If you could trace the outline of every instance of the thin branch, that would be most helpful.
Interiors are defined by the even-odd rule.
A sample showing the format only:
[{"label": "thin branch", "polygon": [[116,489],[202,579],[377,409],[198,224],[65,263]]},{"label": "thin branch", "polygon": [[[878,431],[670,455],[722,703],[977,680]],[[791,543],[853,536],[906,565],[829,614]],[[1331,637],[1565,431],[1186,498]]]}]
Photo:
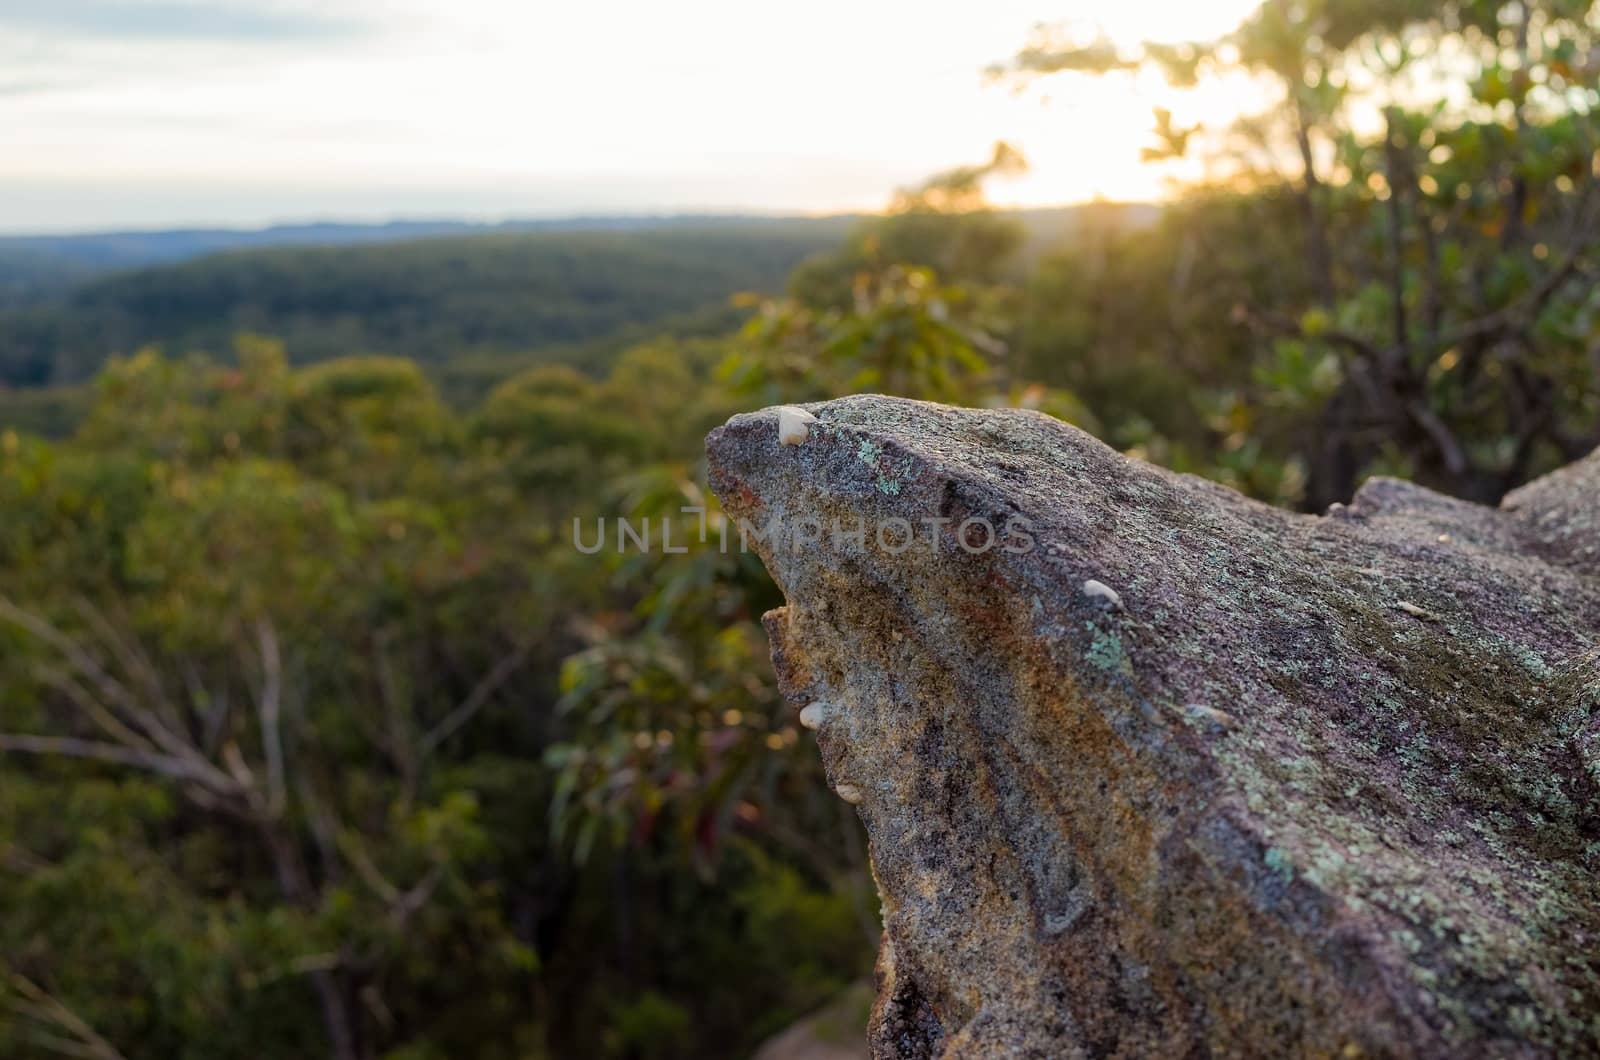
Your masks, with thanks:
[{"label": "thin branch", "polygon": [[378,681],[381,701],[384,708],[384,738],[381,742],[387,746],[391,758],[402,777],[408,800],[415,786],[419,754],[413,749],[412,734],[414,726],[408,699],[402,696],[387,652],[389,636],[381,632],[375,639],[373,649],[374,664]]},{"label": "thin branch", "polygon": [[202,680],[198,671],[191,661],[184,662],[184,682],[191,710],[198,711],[199,704],[206,704],[204,713],[199,716],[200,746],[201,753],[208,757],[217,752],[226,726],[231,707],[228,691],[224,685],[214,697]]},{"label": "thin branch", "polygon": [[293,782],[296,793],[304,812],[321,860],[325,877],[336,882],[342,877],[342,865],[339,857],[338,840],[340,825],[335,815],[320,798],[304,769],[295,771]]},{"label": "thin branch", "polygon": [[1537,285],[1512,302],[1437,339],[1438,348],[1445,349],[1470,339],[1497,335],[1537,315],[1553,295],[1569,280],[1583,271],[1583,258],[1588,248],[1582,247],[1573,251]]},{"label": "thin branch", "polygon": [[1233,314],[1235,320],[1260,334],[1272,337],[1292,338],[1308,341],[1323,341],[1344,346],[1359,357],[1374,364],[1380,361],[1382,352],[1378,346],[1364,337],[1336,328],[1321,328],[1314,334],[1306,332],[1299,322],[1283,315],[1241,303],[1234,307]]},{"label": "thin branch", "polygon": [[1468,462],[1465,452],[1459,442],[1443,421],[1434,411],[1421,401],[1412,401],[1407,406],[1407,412],[1413,420],[1429,437],[1438,449],[1447,469],[1454,475],[1461,475],[1467,470]]},{"label": "thin branch", "polygon": [[176,779],[198,783],[213,790],[232,790],[233,783],[212,767],[197,765],[185,759],[124,747],[116,744],[78,739],[17,734],[0,734],[0,752],[7,752],[83,759],[128,766]]},{"label": "thin branch", "polygon": [[391,925],[395,930],[401,929],[430,899],[445,875],[445,866],[441,863],[435,863],[417,884],[402,894],[389,910]]},{"label": "thin branch", "polygon": [[136,749],[155,750],[154,745],[142,734],[128,727],[109,710],[94,699],[92,695],[68,674],[42,663],[38,668],[38,676],[42,683],[65,696],[108,737],[119,744]]},{"label": "thin branch", "polygon": [[267,806],[261,797],[255,776],[236,742],[229,740],[224,745],[221,752],[222,760],[232,781],[245,796],[251,807],[261,818],[266,819],[270,817]]},{"label": "thin branch", "polygon": [[1502,253],[1512,248],[1522,236],[1525,224],[1524,216],[1528,203],[1528,183],[1520,162],[1519,154],[1528,149],[1527,123],[1524,111],[1527,95],[1529,72],[1528,50],[1531,13],[1526,1],[1514,4],[1518,17],[1516,32],[1516,51],[1518,62],[1512,74],[1513,82],[1512,102],[1514,123],[1513,154],[1509,161],[1510,177],[1505,200],[1505,219],[1502,225],[1499,242]]},{"label": "thin branch", "polygon": [[1402,194],[1404,187],[1404,160],[1395,126],[1397,112],[1393,107],[1385,110],[1385,165],[1388,193],[1386,214],[1390,255],[1388,283],[1390,292],[1393,342],[1384,367],[1390,370],[1409,366],[1410,338],[1405,299],[1405,266],[1403,241],[1404,209]]},{"label": "thin branch", "polygon": [[[1512,302],[1439,337],[1436,342],[1438,348],[1448,348],[1474,338],[1487,337],[1507,330],[1539,312],[1553,295],[1569,280],[1583,272],[1584,247],[1569,255],[1537,285]],[[1308,333],[1299,322],[1279,314],[1242,304],[1234,309],[1234,318],[1259,333],[1308,341],[1323,341],[1345,346],[1359,356],[1377,363],[1403,352],[1399,346],[1382,347],[1358,335],[1335,328],[1320,329],[1315,333]]]},{"label": "thin branch", "polygon": [[357,875],[381,898],[387,903],[396,903],[401,897],[401,891],[381,871],[371,859],[359,837],[355,833],[346,832],[339,836],[338,845],[355,870]]},{"label": "thin branch", "polygon": [[151,712],[140,707],[131,693],[71,638],[49,622],[16,606],[0,596],[0,620],[8,621],[30,632],[55,648],[95,686],[107,701],[124,712],[160,747],[174,757],[195,759],[198,763],[204,761],[192,747],[173,733]]},{"label": "thin branch", "polygon": [[421,743],[419,757],[427,757],[441,744],[466,724],[487,705],[496,691],[521,667],[533,648],[534,640],[525,640],[512,651],[500,659],[490,671],[484,675],[461,704],[425,735]]},{"label": "thin branch", "polygon": [[48,1023],[72,1036],[76,1050],[57,1049],[63,1052],[103,1060],[126,1060],[121,1053],[65,1004],[20,973],[7,971],[6,980],[15,991],[32,1003],[30,1009],[40,1021]]},{"label": "thin branch", "polygon": [[1422,323],[1426,348],[1437,351],[1439,331],[1444,317],[1444,304],[1442,294],[1442,273],[1438,237],[1425,198],[1418,193],[1416,167],[1411,167],[1408,177],[1423,248],[1423,268]]},{"label": "thin branch", "polygon": [[15,844],[7,842],[0,845],[0,866],[19,873],[32,874],[44,871],[53,867],[51,863],[38,855]]},{"label": "thin branch", "polygon": [[[100,1055],[92,1047],[72,1039],[62,1036],[60,1032],[49,1026],[26,1026],[19,1032],[23,1039],[39,1047],[40,1052],[89,1060],[93,1060]],[[37,1015],[30,1008],[22,1015]]]},{"label": "thin branch", "polygon": [[139,647],[136,640],[124,636],[102,611],[86,597],[78,596],[73,599],[77,609],[101,639],[110,647],[125,671],[137,678],[158,708],[175,729],[181,732],[183,727],[182,718],[169,700],[158,676],[148,658]]},{"label": "thin branch", "polygon": [[1331,258],[1323,213],[1319,201],[1322,185],[1316,170],[1314,152],[1310,137],[1311,127],[1304,104],[1297,91],[1291,90],[1294,94],[1295,140],[1300,153],[1302,166],[1302,187],[1298,190],[1303,212],[1310,265],[1320,301],[1323,305],[1331,307],[1334,298]]},{"label": "thin branch", "polygon": [[263,620],[258,623],[257,632],[263,672],[263,683],[258,704],[263,748],[266,759],[269,810],[275,815],[282,814],[287,802],[281,728],[282,669],[278,639],[271,623]]}]

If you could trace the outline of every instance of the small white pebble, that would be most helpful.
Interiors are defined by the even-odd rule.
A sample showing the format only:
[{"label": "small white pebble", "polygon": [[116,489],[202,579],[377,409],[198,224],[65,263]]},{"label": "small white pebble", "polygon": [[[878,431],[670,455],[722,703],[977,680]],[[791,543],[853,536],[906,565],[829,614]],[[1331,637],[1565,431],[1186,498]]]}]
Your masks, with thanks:
[{"label": "small white pebble", "polygon": [[1100,581],[1090,578],[1083,583],[1082,590],[1085,595],[1091,598],[1104,599],[1115,609],[1122,610],[1123,606],[1120,594],[1115,590]]},{"label": "small white pebble", "polygon": [[809,438],[809,425],[817,422],[817,418],[807,410],[794,406],[778,406],[778,429],[780,443],[787,446],[803,444]]},{"label": "small white pebble", "polygon": [[1184,706],[1190,718],[1195,721],[1212,723],[1224,729],[1231,729],[1237,726],[1237,722],[1234,716],[1227,712],[1202,703],[1189,703]]},{"label": "small white pebble", "polygon": [[1395,602],[1394,606],[1398,609],[1417,618],[1432,621],[1438,621],[1439,617],[1432,612],[1407,601],[1401,600]]},{"label": "small white pebble", "polygon": [[805,729],[814,730],[819,729],[826,719],[830,711],[829,705],[821,700],[809,704],[800,711],[799,716],[800,723]]},{"label": "small white pebble", "polygon": [[855,785],[847,783],[841,783],[835,787],[835,793],[844,801],[852,805],[860,803],[864,796],[860,788]]}]

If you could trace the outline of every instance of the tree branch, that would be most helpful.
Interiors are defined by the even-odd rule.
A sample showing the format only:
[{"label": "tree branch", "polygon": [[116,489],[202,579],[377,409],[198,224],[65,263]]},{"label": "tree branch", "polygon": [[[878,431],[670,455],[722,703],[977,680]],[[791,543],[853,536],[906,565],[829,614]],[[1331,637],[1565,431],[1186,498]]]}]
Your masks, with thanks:
[{"label": "tree branch", "polygon": [[1465,451],[1448,427],[1438,415],[1421,400],[1407,403],[1407,412],[1412,419],[1428,436],[1439,451],[1447,469],[1453,475],[1462,475],[1468,469],[1468,461]]},{"label": "tree branch", "polygon": [[1298,321],[1270,311],[1259,309],[1242,303],[1234,307],[1233,318],[1257,332],[1271,337],[1294,338],[1306,341],[1323,341],[1343,346],[1366,361],[1375,364],[1380,361],[1383,352],[1378,345],[1363,337],[1341,329],[1331,327],[1320,329],[1314,334],[1307,333]]},{"label": "tree branch", "polygon": [[0,752],[6,752],[75,758],[129,766],[175,779],[194,782],[213,790],[232,793],[234,785],[213,768],[200,766],[181,758],[129,748],[114,744],[80,739],[19,734],[0,734]]},{"label": "tree branch", "polygon": [[131,729],[100,703],[69,674],[41,662],[38,668],[38,676],[42,683],[66,697],[110,739],[126,747],[155,751],[154,745],[142,734]]},{"label": "tree branch", "polygon": [[196,763],[203,764],[204,760],[193,747],[174,734],[151,712],[139,706],[132,694],[71,638],[49,622],[16,606],[0,596],[0,620],[8,621],[32,633],[59,651],[63,657],[93,684],[107,701],[124,712],[155,743],[173,757],[194,759]]},{"label": "tree branch", "polygon": [[1582,271],[1584,253],[1587,247],[1580,247],[1567,255],[1560,265],[1549,273],[1534,287],[1512,302],[1461,327],[1440,337],[1437,341],[1437,348],[1445,349],[1473,338],[1488,338],[1504,332],[1538,314],[1560,287]]},{"label": "tree branch", "polygon": [[29,1008],[36,1018],[69,1034],[77,1048],[60,1050],[70,1055],[77,1055],[100,1060],[126,1060],[123,1055],[66,1005],[22,974],[7,970],[5,978],[14,991],[31,1002]]},{"label": "tree branch", "polygon": [[287,802],[281,728],[282,668],[278,639],[270,622],[263,620],[256,626],[263,673],[263,682],[258,705],[263,750],[266,760],[269,810],[275,815],[282,814]]},{"label": "tree branch", "polygon": [[535,642],[528,638],[498,661],[471,691],[466,699],[436,726],[426,734],[421,743],[419,757],[426,758],[442,743],[466,724],[488,703],[495,692],[511,677],[527,658]]},{"label": "tree branch", "polygon": [[1409,368],[1410,337],[1405,300],[1405,269],[1403,239],[1404,207],[1402,199],[1404,160],[1397,137],[1395,108],[1387,108],[1385,112],[1385,135],[1384,148],[1386,177],[1389,192],[1386,207],[1386,215],[1390,255],[1388,283],[1390,290],[1393,344],[1386,353],[1384,368],[1398,375],[1398,369]]},{"label": "tree branch", "polygon": [[162,715],[179,731],[183,731],[183,720],[169,700],[158,676],[148,658],[138,646],[136,639],[125,637],[102,611],[86,597],[79,596],[74,598],[76,608],[102,640],[110,647],[126,673],[134,677],[141,683]]}]

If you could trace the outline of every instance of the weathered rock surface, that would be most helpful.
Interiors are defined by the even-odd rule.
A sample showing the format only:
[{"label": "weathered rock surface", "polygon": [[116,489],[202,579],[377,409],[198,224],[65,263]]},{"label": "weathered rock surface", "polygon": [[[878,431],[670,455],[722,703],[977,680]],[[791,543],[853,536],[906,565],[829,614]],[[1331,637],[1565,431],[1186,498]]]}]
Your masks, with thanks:
[{"label": "weathered rock surface", "polygon": [[[774,410],[736,417],[708,439],[713,484],[728,512],[772,534],[756,545],[789,603],[766,617],[781,683],[796,708],[809,704],[831,783],[854,802],[867,827],[887,924],[869,1040],[875,1057],[978,1056],[1598,1056],[1600,1045],[1600,455],[1518,491],[1498,510],[1468,505],[1395,480],[1371,480],[1349,507],[1318,518],[1271,509],[1210,483],[1130,461],[1081,432],[1035,413],[955,409],[879,396],[808,405],[817,418],[803,444],[781,446]],[[985,520],[1006,537],[985,551],[981,522]]]}]

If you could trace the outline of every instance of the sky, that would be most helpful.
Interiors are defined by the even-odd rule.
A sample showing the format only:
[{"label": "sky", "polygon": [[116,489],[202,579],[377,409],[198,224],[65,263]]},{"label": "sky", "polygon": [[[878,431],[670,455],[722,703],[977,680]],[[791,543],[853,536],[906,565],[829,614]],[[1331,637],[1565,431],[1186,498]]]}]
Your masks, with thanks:
[{"label": "sky", "polygon": [[1162,0],[936,3],[925,0],[815,0],[781,5],[740,0],[0,0],[0,232],[30,232],[446,217],[490,220],[602,213],[823,212],[882,208],[894,189],[951,166],[984,159],[997,138],[1017,144],[1033,165],[1029,173],[991,188],[992,199],[1008,206],[1157,198],[1170,174],[1138,162],[1157,103],[1189,116],[1221,117],[1259,102],[1257,86],[1226,80],[1177,100],[1151,75],[1059,80],[1019,94],[984,80],[982,69],[1015,53],[1038,23],[1066,21],[1125,42],[1206,38],[1231,30],[1257,0]]}]

